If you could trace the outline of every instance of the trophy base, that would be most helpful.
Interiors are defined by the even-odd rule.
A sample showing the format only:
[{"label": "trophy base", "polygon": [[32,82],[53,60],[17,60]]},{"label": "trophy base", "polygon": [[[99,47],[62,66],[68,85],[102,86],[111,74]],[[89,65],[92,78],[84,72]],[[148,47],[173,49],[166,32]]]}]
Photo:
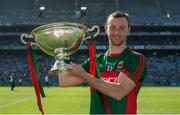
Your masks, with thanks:
[{"label": "trophy base", "polygon": [[64,67],[56,68],[53,67],[48,73],[48,75],[50,75],[57,76],[63,72],[64,72],[68,71],[68,67]]},{"label": "trophy base", "polygon": [[69,68],[67,62],[69,63],[69,60],[62,60],[64,58],[60,58],[61,60],[56,60],[55,64],[54,65],[48,73],[48,75],[58,76],[60,74],[69,70]]}]

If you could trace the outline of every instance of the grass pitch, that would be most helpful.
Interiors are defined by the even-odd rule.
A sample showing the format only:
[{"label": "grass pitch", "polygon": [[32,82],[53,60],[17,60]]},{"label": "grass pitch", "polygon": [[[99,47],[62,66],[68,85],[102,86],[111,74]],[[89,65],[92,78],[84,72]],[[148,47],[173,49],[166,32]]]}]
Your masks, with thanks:
[{"label": "grass pitch", "polygon": [[[88,114],[89,110],[89,97],[90,91],[89,93],[89,88],[75,87],[66,88],[56,87],[51,87],[49,88],[45,88],[46,97],[42,99],[43,106],[45,114]],[[180,87],[142,87],[138,97],[138,113],[143,114],[180,114]],[[37,106],[36,99],[33,87],[17,87],[16,86],[15,91],[11,91],[9,87],[0,87],[0,114],[40,114],[40,111],[39,111]]]}]

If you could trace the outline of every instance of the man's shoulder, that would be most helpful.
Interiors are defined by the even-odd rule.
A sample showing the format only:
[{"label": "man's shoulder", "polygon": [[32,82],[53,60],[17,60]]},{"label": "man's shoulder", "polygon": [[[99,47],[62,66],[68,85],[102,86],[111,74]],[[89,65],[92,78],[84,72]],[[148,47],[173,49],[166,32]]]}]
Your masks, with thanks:
[{"label": "man's shoulder", "polygon": [[133,62],[137,62],[137,63],[141,60],[146,60],[145,56],[141,53],[133,50],[129,50],[129,51],[126,58],[129,60],[127,61]]},{"label": "man's shoulder", "polygon": [[97,54],[96,55],[97,61],[100,63],[102,63],[104,59],[105,53],[99,53]]},{"label": "man's shoulder", "polygon": [[129,50],[129,54],[128,52],[129,56],[133,57],[131,58],[137,57],[142,57],[140,56],[145,57],[142,53],[132,50]]},{"label": "man's shoulder", "polygon": [[96,54],[97,59],[98,58],[100,58],[104,57],[105,53],[100,53]]}]

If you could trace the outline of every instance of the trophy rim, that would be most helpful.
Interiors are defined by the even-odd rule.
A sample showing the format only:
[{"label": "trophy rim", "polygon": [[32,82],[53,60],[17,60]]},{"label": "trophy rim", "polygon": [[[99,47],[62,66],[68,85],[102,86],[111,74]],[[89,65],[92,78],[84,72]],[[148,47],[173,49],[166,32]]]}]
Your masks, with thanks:
[{"label": "trophy rim", "polygon": [[58,27],[65,26],[69,27],[67,26],[72,27],[73,27],[81,29],[85,31],[89,30],[88,29],[85,25],[77,23],[63,22],[57,22],[53,23],[42,25],[38,27],[37,27],[31,31],[31,34],[34,38],[35,36],[38,32],[42,30],[43,29],[41,28],[46,29],[54,27]]},{"label": "trophy rim", "polygon": [[[40,42],[38,42],[38,38],[37,40],[36,35],[39,35],[37,34],[41,33],[41,31],[47,30],[53,28],[64,28],[62,27],[69,28],[76,28],[82,31],[84,31],[83,38],[85,37],[85,33],[88,29],[86,26],[78,23],[62,22],[55,22],[57,23],[53,23],[42,25],[38,27],[37,27],[31,31],[31,34],[37,43],[37,46],[39,46],[39,48],[49,55],[51,56],[55,56],[58,54],[53,53],[54,51],[54,49],[52,49],[49,47],[48,46],[44,47],[44,45]],[[65,51],[69,52],[71,50],[69,49]],[[82,45],[82,41],[81,40],[80,46]],[[72,52],[74,53],[78,50],[74,51]]]}]

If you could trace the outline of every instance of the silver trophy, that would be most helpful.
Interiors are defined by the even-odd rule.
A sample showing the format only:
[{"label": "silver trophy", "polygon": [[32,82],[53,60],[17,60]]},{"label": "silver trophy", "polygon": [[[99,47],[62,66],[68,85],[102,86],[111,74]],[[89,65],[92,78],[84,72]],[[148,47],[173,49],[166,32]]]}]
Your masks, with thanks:
[{"label": "silver trophy", "polygon": [[[57,75],[60,73],[68,70],[68,64],[67,65],[66,60],[68,63],[69,58],[69,56],[77,51],[83,42],[84,41],[90,37],[88,36],[90,32],[95,31],[93,35],[95,36],[93,37],[97,36],[100,31],[99,27],[97,26],[93,26],[91,29],[81,24],[65,22],[60,22],[58,23],[53,23],[40,26],[32,30],[31,34],[33,38],[34,38],[37,45],[40,49],[49,55],[55,57],[56,61],[54,65],[49,72],[49,74]],[[23,37],[24,37],[23,35],[21,40],[24,42]]]}]

